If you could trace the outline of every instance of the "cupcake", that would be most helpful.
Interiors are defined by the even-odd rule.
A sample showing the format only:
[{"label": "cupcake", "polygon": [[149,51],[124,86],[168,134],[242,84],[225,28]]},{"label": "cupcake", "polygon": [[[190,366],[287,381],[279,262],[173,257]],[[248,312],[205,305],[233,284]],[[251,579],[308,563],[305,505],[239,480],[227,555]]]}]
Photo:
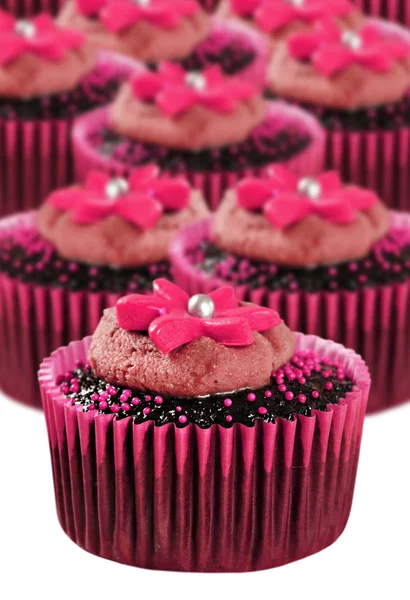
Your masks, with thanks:
[{"label": "cupcake", "polygon": [[291,328],[334,340],[354,349],[364,357],[374,378],[368,408],[372,412],[396,405],[410,398],[410,378],[406,376],[410,346],[410,214],[390,212],[373,192],[353,185],[344,186],[335,172],[326,172],[317,177],[298,178],[283,167],[276,166],[263,178],[246,178],[228,192],[213,218],[188,227],[179,234],[171,248],[170,258],[175,282],[192,294],[205,293],[222,285],[233,285],[242,300],[258,303],[279,310]]},{"label": "cupcake", "polygon": [[66,0],[0,0],[0,8],[5,10],[18,17],[23,18],[31,17],[42,12],[46,12],[55,15],[62,6],[65,1]]},{"label": "cupcake", "polygon": [[266,102],[253,85],[240,78],[224,76],[218,66],[209,68],[202,72],[186,72],[178,65],[164,62],[156,74],[143,69],[123,86],[111,106],[93,111],[77,121],[73,131],[76,178],[81,181],[93,165],[110,173],[125,174],[131,168],[147,162],[155,162],[166,172],[181,173],[189,179],[195,187],[202,190],[212,208],[217,206],[224,190],[235,182],[240,174],[260,173],[268,163],[276,162],[285,163],[297,173],[316,172],[321,169],[324,159],[324,134],[316,120],[303,111],[280,102]]},{"label": "cupcake", "polygon": [[408,27],[410,26],[410,6],[407,0],[353,0],[356,5],[367,14],[377,17],[381,17],[398,22]]},{"label": "cupcake", "polygon": [[40,200],[51,190],[71,182],[73,176],[71,142],[71,128],[74,117],[91,109],[106,104],[112,100],[119,86],[133,71],[134,63],[124,58],[107,53],[97,57],[80,33],[57,26],[49,15],[43,14],[30,20],[18,20],[4,12],[0,11],[0,138],[1,150],[0,173],[0,215],[5,215],[38,206]]},{"label": "cupcake", "polygon": [[219,14],[224,17],[232,17],[243,21],[255,28],[273,43],[285,40],[292,34],[298,31],[311,30],[318,21],[329,18],[342,27],[357,27],[363,19],[359,10],[348,0],[223,0],[220,6]]},{"label": "cupcake", "polygon": [[156,166],[147,166],[132,173],[129,179],[111,178],[103,173],[91,172],[84,185],[60,189],[52,193],[37,212],[28,212],[0,220],[0,336],[3,340],[0,373],[0,387],[13,398],[40,407],[36,373],[41,360],[57,347],[79,337],[92,333],[104,308],[113,305],[120,296],[135,291],[142,293],[151,290],[153,280],[159,276],[169,276],[168,252],[171,239],[181,227],[207,215],[206,206],[199,192],[193,191],[183,178],[160,177]]},{"label": "cupcake", "polygon": [[268,48],[266,42],[246,25],[213,18],[202,8],[198,0],[153,0],[138,2],[131,0],[68,0],[61,12],[59,22],[65,26],[71,27],[85,34],[90,44],[96,48],[118,52],[146,63],[154,70],[161,61],[175,61],[182,64],[186,69],[198,70],[217,64],[228,75],[240,74],[260,86],[264,86],[268,59]]},{"label": "cupcake", "polygon": [[409,153],[410,113],[410,36],[399,27],[376,21],[369,21],[360,30],[342,30],[327,20],[319,24],[315,32],[298,33],[291,36],[287,42],[279,45],[273,55],[268,74],[268,88],[272,96],[283,98],[302,106],[318,118],[327,131],[327,157],[328,167],[340,170],[346,180],[374,189],[390,207],[403,209],[410,208],[410,183],[407,159]]},{"label": "cupcake", "polygon": [[106,310],[92,338],[86,338],[59,349],[42,363],[39,378],[49,435],[59,521],[69,537],[84,549],[99,556],[130,565],[153,569],[187,571],[248,571],[276,567],[318,552],[335,541],[344,529],[351,507],[365,410],[370,380],[365,363],[351,350],[313,336],[293,335],[274,310],[237,301],[233,289],[226,286],[208,295],[199,294],[190,298],[182,289],[161,278],[155,282],[153,296],[130,295]]}]

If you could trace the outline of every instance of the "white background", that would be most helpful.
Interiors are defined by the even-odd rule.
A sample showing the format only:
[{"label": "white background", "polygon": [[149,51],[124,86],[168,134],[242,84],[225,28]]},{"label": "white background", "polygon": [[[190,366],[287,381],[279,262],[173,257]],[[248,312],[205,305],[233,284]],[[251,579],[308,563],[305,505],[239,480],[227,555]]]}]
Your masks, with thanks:
[{"label": "white background", "polygon": [[86,553],[69,540],[60,528],[56,518],[46,431],[42,413],[19,405],[0,395],[0,599],[83,600],[107,600],[167,598],[210,600],[243,598],[255,600],[257,596],[274,600],[312,599],[317,600],[350,600],[365,599],[410,600],[410,404],[366,420],[361,459],[352,514],[344,534],[333,546],[314,556],[275,570],[245,574],[195,574],[152,572],[112,563]]}]

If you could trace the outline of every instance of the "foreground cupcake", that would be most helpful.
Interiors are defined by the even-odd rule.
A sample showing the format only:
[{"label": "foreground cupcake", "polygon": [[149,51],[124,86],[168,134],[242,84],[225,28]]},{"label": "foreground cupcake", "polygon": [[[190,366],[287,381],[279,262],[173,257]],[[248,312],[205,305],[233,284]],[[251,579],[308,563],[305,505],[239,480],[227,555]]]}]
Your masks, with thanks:
[{"label": "foreground cupcake", "polygon": [[246,178],[234,189],[228,192],[213,219],[189,227],[178,236],[171,250],[171,259],[175,281],[191,293],[207,292],[223,284],[234,285],[239,298],[279,309],[292,328],[332,339],[354,349],[364,357],[374,378],[369,404],[369,411],[384,409],[404,401],[410,397],[410,377],[406,375],[410,349],[409,337],[410,319],[410,215],[388,211],[373,192],[353,186],[344,186],[335,172],[324,173],[317,178],[298,178],[283,168],[277,166],[263,179]]},{"label": "foreground cupcake", "polygon": [[18,20],[0,10],[0,138],[1,150],[0,173],[0,216],[37,206],[40,199],[51,190],[72,181],[71,129],[73,118],[86,111],[111,101],[120,83],[133,72],[134,63],[115,55],[105,54],[97,57],[80,33],[56,26],[49,15],[43,14],[31,20]]},{"label": "foreground cupcake", "polygon": [[245,25],[212,18],[200,5],[197,0],[149,0],[149,2],[137,2],[133,0],[69,0],[64,7],[59,17],[59,23],[82,32],[93,47],[122,53],[130,57],[147,63],[153,67],[159,62],[173,60],[182,62],[184,68],[197,70],[216,64],[228,75],[240,74],[257,85],[263,86],[265,82],[268,53],[267,43]]},{"label": "foreground cupcake", "polygon": [[396,208],[410,208],[410,182],[407,157],[409,152],[410,110],[410,37],[404,30],[384,22],[370,21],[357,31],[342,30],[327,21],[321,23],[315,32],[294,34],[274,52],[268,75],[268,88],[273,95],[298,103],[318,117],[327,131],[327,156],[328,166],[340,169],[345,179],[376,190],[389,206]]},{"label": "foreground cupcake", "polygon": [[342,27],[357,27],[363,19],[358,9],[348,0],[223,0],[220,6],[219,13],[224,16],[232,17],[243,20],[254,27],[269,40],[274,43],[284,40],[297,31],[311,30],[318,21],[329,18]]},{"label": "foreground cupcake", "polygon": [[103,308],[113,305],[121,295],[137,291],[141,293],[151,289],[152,282],[158,275],[169,276],[168,255],[170,240],[181,227],[207,215],[207,210],[202,197],[180,178],[158,178],[158,168],[149,166],[133,173],[128,180],[115,178],[96,172],[90,173],[84,186],[62,189],[52,193],[37,213],[30,212],[0,221],[0,296],[3,308],[0,319],[0,336],[4,340],[0,371],[0,387],[14,398],[33,405],[40,405],[35,373],[42,358],[60,345],[93,332]]},{"label": "foreground cupcake", "polygon": [[241,173],[260,173],[268,163],[277,162],[285,163],[298,173],[316,172],[322,167],[324,159],[324,134],[315,119],[303,111],[279,102],[266,102],[252,85],[242,79],[225,77],[217,66],[201,72],[185,72],[179,65],[164,63],[157,74],[143,69],[123,86],[114,102],[108,107],[90,113],[77,121],[73,131],[76,175],[80,181],[85,177],[90,167],[95,165],[111,173],[124,174],[131,168],[146,162],[156,162],[166,171],[184,174],[194,186],[202,190],[212,207],[216,207],[225,189],[234,183]]},{"label": "foreground cupcake", "polygon": [[369,385],[368,370],[359,356],[339,345],[311,336],[293,335],[275,311],[237,301],[232,288],[224,287],[208,295],[190,296],[166,280],[156,280],[152,296],[130,295],[105,312],[93,336],[63,347],[42,363],[39,376],[49,435],[59,520],[66,533],[81,547],[102,557],[139,567],[185,571],[245,571],[275,567],[314,554],[335,541],[345,527],[350,512]]}]

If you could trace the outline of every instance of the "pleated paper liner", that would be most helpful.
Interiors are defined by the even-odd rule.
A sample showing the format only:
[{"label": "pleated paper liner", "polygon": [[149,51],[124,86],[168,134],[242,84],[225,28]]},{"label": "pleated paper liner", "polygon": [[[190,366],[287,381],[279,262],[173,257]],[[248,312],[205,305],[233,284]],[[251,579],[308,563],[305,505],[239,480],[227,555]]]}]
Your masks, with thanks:
[{"label": "pleated paper liner", "polygon": [[410,3],[406,0],[354,0],[354,3],[367,15],[371,15],[375,17],[381,17],[389,20],[398,22],[410,28]]},{"label": "pleated paper liner", "polygon": [[[67,185],[73,181],[73,163],[71,133],[72,125],[72,119],[5,119],[0,117],[0,215],[7,215],[37,207],[51,190]],[[111,53],[100,53],[99,64],[118,65],[118,70],[123,73],[132,73],[136,65],[133,61]]]},{"label": "pleated paper liner", "polygon": [[[375,190],[389,207],[400,210],[410,210],[410,171],[408,167],[410,159],[410,125],[396,129],[386,130],[358,131],[327,131],[326,167],[339,170],[344,180],[353,183]],[[398,25],[374,18],[367,21],[373,25],[410,43],[410,32]],[[410,1],[408,7],[410,16]]]},{"label": "pleated paper liner", "polygon": [[220,0],[199,0],[199,2],[203,7],[206,10],[210,12],[211,12],[215,11],[220,2]]},{"label": "pleated paper liner", "polygon": [[[392,407],[410,399],[410,378],[408,371],[410,356],[410,278],[406,282],[368,288],[360,288],[355,291],[326,291],[314,293],[303,291],[290,292],[285,290],[271,291],[265,287],[253,288],[243,285],[236,287],[237,295],[242,299],[276,309],[290,328],[334,340],[354,349],[364,358],[369,367],[373,381],[367,412],[374,412]],[[222,279],[211,277],[191,264],[186,258],[186,251],[197,247],[201,241],[209,239],[210,221],[205,220],[188,227],[177,236],[171,248],[170,257],[174,281],[192,295],[199,293],[208,293],[213,289],[226,284]],[[393,213],[392,227],[410,228],[410,214]]]},{"label": "pleated paper liner", "polygon": [[[37,378],[38,368],[43,358],[59,347],[67,344],[74,339],[79,339],[94,332],[105,308],[113,306],[122,294],[109,292],[74,291],[61,287],[24,282],[10,277],[5,273],[0,273],[0,388],[14,399],[32,406],[40,408],[41,404]],[[34,225],[34,212],[3,219],[0,223],[0,237],[22,227]]]},{"label": "pleated paper liner", "polygon": [[[119,161],[106,156],[91,146],[88,140],[90,134],[99,132],[108,122],[108,108],[102,108],[93,111],[77,119],[73,131],[73,144],[76,180],[84,181],[90,170],[97,169],[105,171],[112,175],[121,176],[127,176],[133,168]],[[323,130],[314,117],[300,109],[278,101],[270,102],[267,118],[274,123],[280,121],[299,124],[302,131],[309,133],[312,139],[310,146],[282,163],[298,175],[315,174],[321,171],[324,163],[325,137]],[[208,203],[212,209],[216,209],[226,190],[236,184],[243,176],[258,175],[263,174],[264,168],[248,168],[235,171],[212,171],[194,172],[187,170],[184,174],[193,187],[202,191]]]},{"label": "pleated paper liner", "polygon": [[254,428],[236,424],[229,429],[216,425],[204,430],[193,424],[181,429],[171,424],[158,427],[151,421],[136,425],[131,418],[117,420],[114,416],[84,412],[65,398],[55,384],[56,376],[73,368],[77,360],[86,361],[91,338],[78,341],[58,350],[42,364],[39,376],[49,437],[58,517],[63,529],[74,542],[91,553],[126,564],[145,568],[190,571],[247,571],[276,567],[320,551],[337,539],[345,527],[351,508],[364,418],[370,381],[366,365],[354,352],[332,342],[298,334],[297,342],[300,349],[312,349],[320,355],[342,363],[357,385],[338,405],[330,405],[327,412],[316,411],[311,417],[297,417],[293,422],[279,419],[273,424],[257,421]]},{"label": "pleated paper liner", "polygon": [[34,16],[42,12],[52,13],[55,16],[66,0],[0,0],[0,9],[7,11],[14,15],[21,18]]}]

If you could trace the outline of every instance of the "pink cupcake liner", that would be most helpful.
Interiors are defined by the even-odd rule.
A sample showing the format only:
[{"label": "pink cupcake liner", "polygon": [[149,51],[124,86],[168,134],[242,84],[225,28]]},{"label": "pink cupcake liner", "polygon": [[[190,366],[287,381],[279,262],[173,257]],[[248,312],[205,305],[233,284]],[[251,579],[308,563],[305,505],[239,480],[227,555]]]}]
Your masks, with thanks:
[{"label": "pink cupcake liner", "polygon": [[[351,131],[328,131],[326,153],[327,167],[338,169],[345,180],[375,190],[389,207],[400,210],[410,210],[410,172],[408,166],[410,159],[410,125],[396,130]],[[392,34],[394,34],[410,43],[410,33],[401,26],[378,19],[367,19],[371,23]],[[410,2],[408,8],[410,16]]]},{"label": "pink cupcake liner", "polygon": [[[73,165],[71,131],[73,123],[72,119],[34,120],[5,119],[0,118],[0,215],[7,215],[37,207],[51,190],[64,186],[73,181]],[[99,60],[102,64],[117,65],[120,71],[132,73],[135,67],[135,63],[120,56],[108,53],[101,53]]]},{"label": "pink cupcake liner", "polygon": [[410,5],[408,0],[353,0],[365,14],[388,19],[392,21],[400,22],[402,25],[410,26]]},{"label": "pink cupcake liner", "polygon": [[337,405],[328,406],[327,412],[316,411],[311,417],[299,416],[292,421],[278,419],[274,424],[258,421],[253,428],[237,424],[228,430],[215,424],[206,430],[192,424],[182,429],[170,424],[158,427],[151,422],[135,425],[132,418],[117,420],[114,416],[83,412],[81,407],[72,405],[61,393],[55,382],[58,375],[72,369],[77,361],[86,361],[91,337],[59,349],[42,363],[39,377],[50,443],[57,511],[61,526],[70,538],[84,549],[101,557],[144,568],[184,571],[247,571],[276,567],[320,551],[335,541],[343,531],[350,512],[358,462],[363,423],[370,381],[366,365],[353,351],[316,337],[298,334],[297,341],[299,349],[312,349],[321,356],[340,361],[357,386]]},{"label": "pink cupcake liner", "polygon": [[[77,181],[83,182],[91,169],[98,169],[116,176],[127,176],[133,168],[114,159],[105,156],[92,147],[88,140],[90,135],[99,132],[108,122],[108,109],[105,107],[95,110],[77,119],[73,129],[73,144],[75,177]],[[303,110],[295,106],[291,106],[283,102],[274,101],[269,103],[268,118],[275,122],[299,123],[302,130],[309,133],[312,139],[311,144],[307,148],[290,159],[282,163],[298,175],[312,175],[318,173],[323,169],[325,148],[325,135],[324,131],[316,119]],[[212,209],[216,209],[227,189],[235,185],[243,176],[260,175],[264,173],[264,168],[249,168],[236,171],[192,172],[187,170],[184,174],[194,188],[201,190]]]},{"label": "pink cupcake liner", "polygon": [[42,12],[46,12],[55,15],[64,3],[66,0],[0,0],[0,8],[18,17],[30,17]]},{"label": "pink cupcake liner", "polygon": [[[395,406],[410,399],[410,378],[408,374],[408,364],[410,356],[410,279],[404,282],[369,288],[362,288],[355,291],[326,291],[314,293],[303,291],[289,292],[285,290],[271,291],[265,287],[253,288],[243,285],[236,287],[237,296],[244,300],[267,306],[277,310],[290,328],[330,339],[354,349],[363,356],[371,371],[373,383],[369,399],[368,412],[375,412]],[[186,258],[186,251],[197,247],[200,241],[209,239],[210,229],[210,220],[204,220],[186,228],[177,236],[171,248],[170,259],[174,281],[192,295],[199,293],[206,293],[227,283],[223,279],[209,276],[194,267]],[[393,213],[393,227],[410,228],[410,214]]]},{"label": "pink cupcake liner", "polygon": [[[26,404],[40,408],[41,400],[38,387],[37,372],[40,362],[55,349],[70,342],[90,334],[95,330],[104,309],[114,305],[122,294],[118,293],[85,291],[73,291],[63,288],[24,282],[18,279],[13,279],[5,273],[0,273],[0,367],[0,388],[11,397]],[[34,225],[35,212],[9,217],[0,221],[0,236],[6,235],[19,228]]]}]

